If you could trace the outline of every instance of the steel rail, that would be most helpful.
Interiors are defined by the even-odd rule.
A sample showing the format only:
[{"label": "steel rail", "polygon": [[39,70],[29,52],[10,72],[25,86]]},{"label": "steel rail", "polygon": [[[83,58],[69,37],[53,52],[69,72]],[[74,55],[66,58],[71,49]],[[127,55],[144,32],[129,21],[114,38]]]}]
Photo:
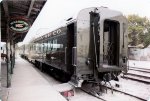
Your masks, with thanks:
[{"label": "steel rail", "polygon": [[138,69],[150,71],[150,69],[137,67],[129,67],[130,70],[130,68],[134,69]]},{"label": "steel rail", "polygon": [[[120,91],[122,90],[115,89],[113,88],[114,91],[122,93],[133,97],[143,101],[147,101],[147,100],[137,96],[130,94],[126,92]],[[113,89],[111,87],[105,86],[106,87],[109,89]]]},{"label": "steel rail", "polygon": [[149,84],[150,84],[150,81],[143,80],[130,77],[126,76],[121,76],[121,78],[129,79],[132,80],[144,83]]},{"label": "steel rail", "polygon": [[132,69],[129,68],[129,70],[137,71],[141,72],[150,73],[150,71],[149,71],[145,70],[147,71],[138,69],[134,69],[130,68]]}]

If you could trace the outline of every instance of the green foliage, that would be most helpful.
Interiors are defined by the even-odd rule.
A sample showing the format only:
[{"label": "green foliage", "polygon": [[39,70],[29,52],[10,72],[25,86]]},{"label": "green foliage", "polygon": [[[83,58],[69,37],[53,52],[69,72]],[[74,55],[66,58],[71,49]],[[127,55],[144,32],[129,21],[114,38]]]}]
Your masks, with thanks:
[{"label": "green foliage", "polygon": [[126,18],[128,18],[128,23],[129,27],[128,25],[129,36],[128,34],[129,38],[129,44],[133,46],[138,46],[136,45],[143,44],[145,48],[146,47],[150,44],[150,21],[145,17],[141,17],[137,15],[130,15]]}]

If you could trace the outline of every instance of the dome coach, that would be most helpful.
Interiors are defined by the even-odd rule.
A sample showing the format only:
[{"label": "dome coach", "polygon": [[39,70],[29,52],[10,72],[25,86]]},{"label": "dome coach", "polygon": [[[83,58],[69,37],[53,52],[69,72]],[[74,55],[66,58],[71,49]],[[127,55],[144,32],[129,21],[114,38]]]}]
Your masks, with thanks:
[{"label": "dome coach", "polygon": [[26,54],[28,60],[32,62],[42,71],[49,71],[53,75],[66,82],[68,81],[76,87],[82,87],[83,82],[90,82],[95,83],[108,82],[112,80],[118,80],[118,77],[122,72],[125,73],[128,71],[127,65],[127,61],[128,57],[127,52],[128,39],[127,32],[127,20],[121,12],[116,11],[109,9],[105,7],[90,7],[92,8],[87,8],[80,10],[75,18],[70,18],[66,21],[65,25],[60,27],[55,30],[33,40],[28,44],[27,48],[22,48],[28,50],[21,54]]}]

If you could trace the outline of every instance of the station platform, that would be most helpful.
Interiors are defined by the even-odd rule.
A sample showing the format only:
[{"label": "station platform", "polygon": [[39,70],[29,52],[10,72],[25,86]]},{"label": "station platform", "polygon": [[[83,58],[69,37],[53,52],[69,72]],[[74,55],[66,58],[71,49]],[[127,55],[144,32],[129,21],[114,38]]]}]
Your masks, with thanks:
[{"label": "station platform", "polygon": [[14,74],[13,72],[11,82],[11,87],[9,88],[8,89],[7,97],[6,101],[66,101],[66,99],[50,85],[48,81],[44,78],[36,71],[32,64],[28,63],[27,61],[22,59],[23,58],[18,57],[16,60],[16,63],[14,69]]}]

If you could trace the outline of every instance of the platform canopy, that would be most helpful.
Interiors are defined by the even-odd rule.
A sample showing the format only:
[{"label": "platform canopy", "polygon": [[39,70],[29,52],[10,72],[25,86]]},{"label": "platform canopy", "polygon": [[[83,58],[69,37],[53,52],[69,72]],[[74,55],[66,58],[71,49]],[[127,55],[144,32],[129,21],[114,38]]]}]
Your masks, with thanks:
[{"label": "platform canopy", "polygon": [[[35,20],[43,7],[46,2],[46,0],[3,0],[1,3],[1,42],[5,42],[9,39],[7,38],[11,38],[14,42],[15,43],[23,41],[23,40],[27,33],[29,29],[32,25]],[[8,37],[9,34],[12,37]]]}]

